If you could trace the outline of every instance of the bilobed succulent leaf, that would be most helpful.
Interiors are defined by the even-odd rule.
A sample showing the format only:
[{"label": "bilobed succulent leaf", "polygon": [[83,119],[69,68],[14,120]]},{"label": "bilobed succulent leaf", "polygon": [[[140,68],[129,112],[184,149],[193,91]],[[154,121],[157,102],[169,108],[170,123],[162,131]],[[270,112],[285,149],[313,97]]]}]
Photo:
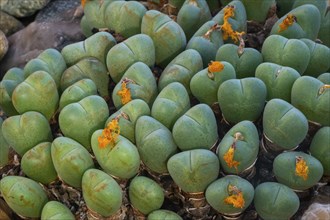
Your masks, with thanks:
[{"label": "bilobed succulent leaf", "polygon": [[162,205],[164,201],[164,190],[153,180],[147,177],[142,176],[138,176],[134,178],[133,178],[131,182],[130,183],[128,193],[129,191],[129,198],[132,205],[135,208],[144,214],[149,214],[149,213],[158,209],[161,208]]},{"label": "bilobed succulent leaf", "polygon": [[13,80],[19,82],[20,82],[24,81],[25,77],[24,76],[24,71],[21,69],[16,67],[12,67],[14,68],[11,68],[7,71],[3,77],[2,81],[3,80]]},{"label": "bilobed succulent leaf", "polygon": [[330,73],[329,72],[325,72],[327,73],[324,73],[318,76],[317,79],[324,83],[325,84],[330,84]]},{"label": "bilobed succulent leaf", "polygon": [[293,68],[280,65],[273,63],[268,62],[264,62],[259,65],[256,69],[255,73],[255,77],[261,79],[265,84],[267,88],[267,101],[268,101],[274,98],[278,98],[286,101],[291,103],[291,92],[293,84],[301,75]]},{"label": "bilobed succulent leaf", "polygon": [[176,121],[173,127],[172,132],[173,137],[176,144],[182,151],[186,150],[197,149],[210,149],[216,142],[218,138],[217,129],[216,119],[214,114],[212,110],[208,105],[204,104],[198,104],[190,109]]},{"label": "bilobed succulent leaf", "polygon": [[87,150],[91,150],[91,145],[90,140],[92,135],[95,130],[103,128],[105,122],[109,116],[109,110],[107,104],[104,99],[99,96],[95,95],[91,95],[82,99],[80,102],[72,103],[64,107],[60,113],[59,118],[59,125],[62,132],[66,137],[70,137],[84,146]]},{"label": "bilobed succulent leaf", "polygon": [[0,82],[0,105],[3,111],[9,116],[17,115],[19,114],[15,108],[12,102],[12,94],[14,90],[21,82],[18,82],[14,80],[10,80],[4,79]]},{"label": "bilobed succulent leaf", "polygon": [[265,1],[261,0],[242,0],[242,2],[245,8],[247,16],[247,20],[251,20],[259,22],[263,22],[266,20],[268,13],[272,6],[276,5],[276,1],[274,0],[269,0]]},{"label": "bilobed succulent leaf", "polygon": [[41,216],[41,220],[56,220],[61,219],[70,220],[74,220],[75,218],[75,217],[67,206],[57,201],[50,201],[46,203],[42,210]]},{"label": "bilobed succulent leaf", "polygon": [[82,180],[82,190],[84,199],[88,208],[104,217],[108,217],[112,215],[117,212],[122,204],[123,197],[121,188],[115,180],[110,176],[104,172],[100,170],[96,169],[88,169],[84,174]]},{"label": "bilobed succulent leaf", "polygon": [[42,187],[36,182],[32,180],[25,177],[17,176],[7,176],[2,178],[0,182],[0,191],[2,196],[8,205],[13,211],[19,215],[26,217],[35,218],[40,218],[43,206],[49,201],[46,194]]},{"label": "bilobed succulent leaf", "polygon": [[16,87],[12,94],[12,101],[14,106],[17,111],[21,114],[28,111],[37,111],[42,113],[49,121],[57,109],[59,100],[59,95],[57,89],[56,84],[54,80],[47,72],[43,71],[36,71],[26,78],[23,82],[16,86]]},{"label": "bilobed succulent leaf", "polygon": [[66,137],[57,137],[52,143],[51,150],[51,154],[52,160],[54,164],[55,169],[61,179],[66,183],[71,186],[81,188],[81,183],[82,177],[85,171],[89,169],[94,167],[93,159],[89,153],[82,145],[70,138]]},{"label": "bilobed succulent leaf", "polygon": [[185,192],[191,193],[198,192],[204,192],[208,185],[214,181],[218,176],[220,167],[218,158],[214,153],[209,150],[203,149],[196,149],[178,153],[172,156],[169,160],[167,164],[168,170],[175,183]]},{"label": "bilobed succulent leaf", "polygon": [[51,129],[47,119],[39,112],[30,111],[19,115],[10,117],[5,120],[2,125],[2,133],[5,140],[21,157],[29,150],[38,144],[42,142],[52,141],[53,139]]},{"label": "bilobed succulent leaf", "polygon": [[153,211],[148,215],[147,220],[157,220],[161,219],[176,220],[182,220],[181,216],[174,212],[169,210],[160,209],[158,210]]},{"label": "bilobed succulent leaf", "polygon": [[151,116],[160,122],[164,125],[171,130],[174,124],[177,120],[180,117],[187,111],[189,110],[190,106],[190,101],[188,93],[185,88],[182,84],[177,82],[173,82],[165,87],[158,95],[155,100],[152,106],[151,111]]},{"label": "bilobed succulent leaf", "polygon": [[280,183],[274,182],[265,182],[260,184],[255,188],[254,203],[256,210],[260,216],[264,219],[268,219],[272,220],[279,219],[290,219],[298,210],[300,203],[299,199],[296,193],[290,188]]},{"label": "bilobed succulent leaf", "polygon": [[149,116],[141,116],[137,121],[135,126],[136,140],[136,145],[140,155],[141,159],[146,166],[152,171],[158,173],[167,173],[167,162],[169,158],[177,152],[177,147],[173,139],[172,134],[168,128],[155,119]]},{"label": "bilobed succulent leaf", "polygon": [[9,160],[9,150],[10,146],[9,145],[5,140],[5,139],[3,135],[2,128],[3,120],[4,119],[0,118],[0,168],[1,168],[7,164]]},{"label": "bilobed succulent leaf", "polygon": [[273,99],[268,101],[265,107],[263,115],[263,123],[264,133],[272,142],[276,144],[283,149],[288,150],[295,148],[298,145],[304,140],[307,134],[308,130],[308,122],[306,118],[303,113],[289,103],[283,100],[279,99]]}]

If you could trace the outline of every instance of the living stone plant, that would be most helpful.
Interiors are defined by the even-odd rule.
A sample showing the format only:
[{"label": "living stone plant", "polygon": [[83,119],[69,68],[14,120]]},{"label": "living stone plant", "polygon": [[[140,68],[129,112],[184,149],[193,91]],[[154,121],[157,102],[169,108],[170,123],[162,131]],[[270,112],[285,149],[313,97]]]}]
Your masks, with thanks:
[{"label": "living stone plant", "polygon": [[81,20],[81,28],[87,39],[66,46],[60,51],[49,48],[27,63],[24,68],[11,68],[0,81],[0,107],[3,112],[0,119],[0,217],[3,208],[6,219],[158,219],[300,219],[315,195],[323,193],[330,176],[330,139],[330,42],[330,16],[324,12],[329,1],[277,0],[159,0],[137,1],[111,0],[82,0],[81,4],[84,14]]}]

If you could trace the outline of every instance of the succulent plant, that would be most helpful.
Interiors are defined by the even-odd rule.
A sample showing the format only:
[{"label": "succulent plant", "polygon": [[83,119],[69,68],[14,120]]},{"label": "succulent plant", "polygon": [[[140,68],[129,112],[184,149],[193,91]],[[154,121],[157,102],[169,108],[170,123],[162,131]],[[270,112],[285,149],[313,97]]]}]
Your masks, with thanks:
[{"label": "succulent plant", "polygon": [[[318,33],[318,37],[317,38],[321,40],[323,44],[329,47],[330,47],[330,35],[328,29],[329,31],[330,25],[330,13],[328,13],[328,10],[325,10],[325,12],[321,12],[321,24],[320,29]],[[317,2],[319,2],[318,0]]]},{"label": "succulent plant", "polygon": [[61,90],[62,92],[70,86],[79,81],[86,78],[93,80],[97,88],[99,94],[106,99],[109,98],[109,93],[108,89],[109,85],[109,79],[108,72],[105,65],[100,61],[95,58],[89,57],[81,60],[79,62],[65,70],[62,75],[61,82]]},{"label": "succulent plant", "polygon": [[169,159],[167,164],[168,170],[175,183],[186,193],[191,193],[204,192],[210,183],[211,183],[218,178],[220,166],[219,161],[217,157],[214,153],[209,150],[203,149],[195,149],[178,153],[174,155]]},{"label": "succulent plant", "polygon": [[317,78],[319,80],[325,84],[330,84],[330,73],[328,72],[320,74]]},{"label": "succulent plant", "polygon": [[289,219],[297,212],[300,204],[299,198],[293,190],[286,186],[282,184],[274,182],[265,182],[260,184],[255,188],[254,203],[255,208],[259,216],[266,220]]},{"label": "succulent plant", "polygon": [[289,150],[293,149],[302,142],[305,138],[307,134],[308,130],[308,122],[306,118],[303,113],[289,103],[283,100],[279,99],[272,99],[266,104],[263,115],[263,122],[264,134],[274,143],[280,148],[284,150]]},{"label": "succulent plant", "polygon": [[106,27],[108,27],[112,30],[126,38],[128,38],[134,35],[141,33],[141,28],[142,18],[147,10],[140,2],[134,1],[116,1],[111,4],[111,7],[108,7],[104,16]]},{"label": "succulent plant", "polygon": [[6,141],[3,135],[2,128],[3,120],[0,116],[0,169],[8,163],[9,159],[9,151],[10,147],[8,143]]},{"label": "succulent plant", "polygon": [[106,32],[98,32],[93,35],[82,41],[67,45],[62,49],[61,53],[63,56],[67,65],[71,66],[75,64],[84,58],[93,57],[97,59],[105,65],[106,63],[106,57],[109,50],[117,43],[114,37],[110,33]]},{"label": "succulent plant", "polygon": [[[93,133],[91,140],[92,149],[96,159],[104,171],[109,174],[118,178],[123,179],[127,179],[131,178],[137,174],[140,166],[140,157],[137,149],[135,145],[127,139],[119,135],[115,138],[116,137],[110,136],[114,139],[111,139],[109,144],[103,145],[99,138],[102,137],[109,138],[103,134],[104,129],[106,132],[108,128],[97,130]],[[110,127],[110,129],[117,129]],[[113,135],[112,133],[108,135]],[[110,133],[113,131],[111,130]]]},{"label": "succulent plant", "polygon": [[269,11],[272,7],[276,5],[276,1],[274,0],[266,0],[268,1],[260,0],[242,0],[242,2],[245,8],[247,16],[247,20],[251,20],[259,22],[264,22],[266,19]]},{"label": "succulent plant", "polygon": [[22,170],[29,178],[34,180],[43,184],[48,184],[56,180],[57,178],[57,173],[53,164],[53,163],[51,155],[51,142],[42,142],[26,152],[23,156],[21,160],[21,168]]},{"label": "succulent plant", "polygon": [[17,85],[24,81],[24,74],[23,70],[15,67],[8,70],[3,77],[3,78],[0,83],[0,105],[2,109],[6,114],[8,116],[18,115],[19,114],[13,105],[12,100],[12,94]]},{"label": "succulent plant", "polygon": [[157,220],[161,219],[168,220],[182,220],[181,216],[174,212],[169,210],[160,209],[158,210],[153,211],[148,215],[147,220]]},{"label": "succulent plant", "polygon": [[36,111],[42,113],[49,121],[57,109],[59,100],[59,96],[55,82],[51,76],[47,72],[43,71],[36,71],[26,78],[23,82],[16,86],[12,94],[12,102],[15,108],[20,114],[24,113],[28,111]]},{"label": "succulent plant", "polygon": [[142,62],[137,62],[129,67],[115,87],[112,93],[112,99],[115,107],[118,109],[120,108],[131,100],[138,99],[142,99],[151,107],[158,93],[157,85],[156,80],[153,74],[148,66]]},{"label": "succulent plant", "polygon": [[173,82],[178,82],[182,84],[186,89],[189,95],[191,94],[190,87],[189,83],[194,74],[201,70],[203,67],[203,63],[201,55],[195,50],[191,49],[187,49],[181,53],[172,60],[166,67],[163,71],[158,81],[158,87],[159,91],[160,91],[169,84]]},{"label": "succulent plant", "polygon": [[307,38],[313,40],[315,40],[318,34],[320,27],[321,21],[321,17],[320,12],[316,6],[309,4],[304,4],[292,10],[282,17],[274,24],[270,33],[272,35],[281,35],[287,38],[291,39],[296,38],[294,39]]},{"label": "succulent plant", "polygon": [[185,88],[182,84],[177,82],[174,82],[169,84],[159,93],[154,102],[151,109],[151,116],[160,122],[164,125],[171,130],[174,124],[177,120],[180,117],[187,111],[189,110],[190,106],[190,101],[188,93]]},{"label": "succulent plant", "polygon": [[292,105],[301,111],[307,118],[310,121],[318,123],[324,126],[330,126],[330,101],[329,103],[330,96],[330,92],[329,88],[330,88],[328,84],[324,84],[316,78],[308,76],[302,76],[296,80],[292,87],[291,100]]},{"label": "succulent plant", "polygon": [[174,141],[171,133],[169,129],[155,119],[149,116],[142,116],[137,120],[135,129],[136,137],[136,145],[140,155],[142,161],[151,171],[159,173],[167,173],[167,162],[169,158],[177,152],[177,147]]},{"label": "succulent plant", "polygon": [[225,61],[231,63],[234,68],[236,72],[236,78],[240,79],[243,78],[250,77],[254,77],[257,66],[263,62],[263,58],[260,52],[257,50],[253,48],[241,48],[238,46],[234,44],[223,44],[218,50],[216,54],[215,60],[220,61]]},{"label": "succulent plant", "polygon": [[30,179],[24,177],[18,176],[7,176],[2,178],[0,182],[0,190],[1,194],[8,205],[11,209],[19,215],[24,217],[35,218],[40,218],[43,206],[49,201],[46,194],[42,187],[36,182]]},{"label": "succulent plant", "polygon": [[215,116],[212,110],[208,105],[204,104],[197,104],[191,108],[175,122],[172,130],[172,134],[175,142],[181,151],[196,149],[210,149],[214,146],[218,139],[217,127],[216,120]]},{"label": "succulent plant", "polygon": [[129,195],[129,199],[133,207],[138,210],[142,213],[146,215],[147,215],[151,212],[160,209],[164,201],[164,190],[153,180],[147,177],[141,176],[135,176],[130,183],[128,190]]},{"label": "succulent plant", "polygon": [[109,116],[109,111],[106,101],[100,97],[96,95],[92,95],[84,98],[78,102],[72,103],[68,105],[63,108],[59,115],[59,125],[62,132],[66,137],[69,137],[77,141],[84,146],[87,150],[91,150],[91,145],[90,140],[92,135],[94,131],[103,127],[105,122]]},{"label": "succulent plant", "polygon": [[78,102],[84,98],[91,95],[97,95],[97,88],[93,80],[86,78],[78,81],[70,86],[66,89],[65,89],[60,98],[59,105],[59,110],[61,110],[66,106],[69,104],[73,103]]},{"label": "succulent plant", "polygon": [[284,152],[278,155],[275,159],[273,163],[273,171],[278,182],[279,182],[295,190],[305,190],[310,188],[316,184],[321,178],[323,174],[323,167],[321,163],[317,159],[312,156],[302,152],[297,152],[294,151],[290,152]]},{"label": "succulent plant", "polygon": [[230,216],[230,215],[242,213],[251,204],[254,197],[254,188],[252,184],[248,181],[238,176],[232,175],[228,175],[221,178],[211,183],[207,188],[205,194],[207,202],[217,211],[222,214]]},{"label": "succulent plant", "polygon": [[186,45],[186,37],[184,32],[180,25],[175,22],[167,15],[155,10],[148,10],[143,17],[141,27],[141,32],[150,36],[154,42],[155,48],[155,52],[156,62],[159,66],[164,67],[168,65],[175,57],[185,49]]},{"label": "succulent plant", "polygon": [[250,121],[241,121],[231,128],[225,135],[221,141],[218,146],[218,155],[220,162],[221,166],[225,173],[234,174],[239,174],[247,169],[252,166],[255,162],[257,158],[259,149],[259,137],[257,129],[255,125]]},{"label": "succulent plant", "polygon": [[201,102],[211,106],[217,103],[218,99],[217,98],[217,92],[221,84],[227,80],[236,78],[236,73],[234,67],[230,63],[223,61],[225,62],[210,62],[209,67],[198,72],[193,76],[190,82],[190,88],[193,95]]},{"label": "succulent plant", "polygon": [[61,203],[56,201],[48,201],[44,206],[41,213],[41,220],[56,220],[60,219],[71,220],[75,220],[75,216],[72,213],[68,207]]},{"label": "succulent plant", "polygon": [[123,196],[122,189],[118,184],[112,177],[100,170],[96,169],[88,169],[84,174],[82,178],[82,190],[84,199],[88,208],[93,211],[103,216],[104,217],[108,217],[116,213],[120,208],[122,204]]},{"label": "succulent plant", "polygon": [[177,18],[177,22],[182,28],[188,40],[189,39],[190,39],[195,32],[206,22],[210,20],[211,20],[212,16],[210,12],[210,10],[206,1],[202,0],[186,0],[183,4],[178,13]]},{"label": "succulent plant", "polygon": [[311,56],[309,63],[306,70],[305,69],[304,75],[308,75],[312,76],[317,77],[322,73],[326,72],[330,67],[330,60],[328,59],[330,56],[330,48],[324,45],[315,42],[309,39],[300,39],[309,47]]},{"label": "succulent plant", "polygon": [[93,29],[90,25],[89,21],[88,21],[86,16],[84,15],[83,15],[80,21],[80,27],[82,32],[85,37],[89,37],[93,35],[94,33],[93,34]]},{"label": "succulent plant", "polygon": [[268,101],[272,99],[277,98],[284,100],[291,103],[291,92],[293,84],[301,75],[293,68],[280,65],[273,63],[268,62],[264,62],[259,65],[256,69],[255,73],[255,77],[261,79],[265,84],[267,88],[267,96],[266,100]]},{"label": "succulent plant", "polygon": [[248,77],[249,78],[237,79],[231,79],[226,81],[221,84],[218,90],[218,100],[220,108],[222,112],[223,116],[227,122],[234,124],[244,120],[256,121],[260,116],[263,110],[266,98],[267,92],[266,86],[260,79],[256,78]]},{"label": "succulent plant", "polygon": [[54,166],[56,171],[61,179],[66,183],[71,186],[79,188],[81,187],[81,183],[82,177],[85,171],[89,169],[94,167],[93,159],[87,150],[80,144],[74,140],[70,138],[66,137],[58,137],[52,142],[51,149],[51,155]]},{"label": "succulent plant", "polygon": [[52,141],[53,139],[50,126],[46,118],[39,112],[30,111],[19,115],[13,116],[8,118],[3,122],[2,127],[2,133],[5,140],[21,157],[29,150],[38,144],[42,142]]},{"label": "succulent plant", "polygon": [[105,124],[105,128],[114,118],[119,118],[119,126],[121,129],[121,135],[126,138],[130,140],[133,144],[136,141],[135,134],[136,123],[139,118],[144,115],[150,115],[150,109],[147,103],[144,101],[140,99],[134,99],[123,106],[117,111],[110,116],[107,120]]},{"label": "succulent plant", "polygon": [[155,63],[155,46],[153,41],[148,35],[144,34],[137,34],[116,45],[110,49],[107,55],[107,67],[112,80],[116,83],[118,83],[128,68],[133,64],[137,62],[144,62],[147,66],[152,67]]},{"label": "succulent plant", "polygon": [[[283,66],[287,66],[295,69],[301,74],[303,74],[307,68],[310,60],[310,51],[307,45],[303,41],[296,39],[289,39],[279,35],[269,35],[264,42],[261,51],[265,62],[269,62],[278,64]],[[303,56],[300,55],[303,54]]]},{"label": "succulent plant", "polygon": [[310,145],[309,152],[310,150],[311,155],[320,161],[323,167],[324,171],[324,175],[329,176],[330,176],[330,156],[329,152],[330,146],[330,139],[329,141],[330,135],[330,127],[321,127],[315,134]]}]

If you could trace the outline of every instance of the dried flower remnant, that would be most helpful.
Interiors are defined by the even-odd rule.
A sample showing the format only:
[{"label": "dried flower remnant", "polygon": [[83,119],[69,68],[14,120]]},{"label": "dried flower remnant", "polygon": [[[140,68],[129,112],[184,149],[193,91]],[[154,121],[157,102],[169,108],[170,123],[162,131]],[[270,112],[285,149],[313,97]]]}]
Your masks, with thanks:
[{"label": "dried flower remnant", "polygon": [[326,90],[327,89],[329,89],[330,88],[330,84],[326,84],[322,86],[319,90],[319,95],[323,94]]},{"label": "dried flower remnant", "polygon": [[238,133],[235,133],[235,138],[233,144],[229,147],[228,151],[224,154],[223,158],[228,166],[230,168],[235,167],[236,171],[240,163],[240,162],[234,160],[234,156],[236,148],[236,143],[238,140],[242,140],[243,137],[241,133],[240,132],[236,132]]},{"label": "dried flower remnant", "polygon": [[208,72],[207,74],[210,79],[214,79],[214,73],[216,72],[220,72],[224,69],[224,65],[221,62],[217,61],[211,61],[208,65]]},{"label": "dried flower remnant", "polygon": [[279,33],[285,30],[295,22],[297,21],[297,19],[294,15],[290,14],[288,14],[286,18],[283,20],[281,24],[279,24],[280,29],[279,29],[278,33],[279,31]]},{"label": "dried flower remnant", "polygon": [[114,118],[108,123],[107,127],[103,129],[102,133],[98,138],[99,147],[101,148],[105,148],[106,146],[110,145],[111,150],[115,145],[119,136],[120,132],[119,122],[119,118]]},{"label": "dried flower remnant", "polygon": [[204,38],[209,39],[210,39],[211,34],[215,31],[217,31],[221,30],[221,26],[218,24],[216,24],[212,26],[211,27],[203,36]]},{"label": "dried flower remnant", "polygon": [[233,30],[231,25],[228,20],[230,18],[234,16],[234,10],[235,10],[234,6],[227,6],[224,11],[224,22],[222,26],[221,25],[221,29],[223,32],[223,39],[226,40],[229,38],[231,38],[235,43],[239,41],[240,37],[241,36],[245,33],[243,32],[238,32]]},{"label": "dried flower remnant", "polygon": [[297,156],[296,159],[296,164],[295,173],[296,175],[301,177],[305,180],[309,179],[308,178],[309,168],[306,163],[306,162],[303,157]]},{"label": "dried flower remnant", "polygon": [[126,85],[130,82],[132,81],[130,80],[125,78],[121,83],[121,88],[117,93],[117,95],[119,95],[121,99],[122,104],[124,105],[132,100],[131,95],[130,89],[126,87],[128,86]]},{"label": "dried flower remnant", "polygon": [[228,204],[230,204],[234,206],[232,207],[239,208],[243,208],[245,204],[245,199],[244,201],[243,193],[235,186],[229,185],[228,188],[228,192],[229,196],[225,198],[224,202]]}]

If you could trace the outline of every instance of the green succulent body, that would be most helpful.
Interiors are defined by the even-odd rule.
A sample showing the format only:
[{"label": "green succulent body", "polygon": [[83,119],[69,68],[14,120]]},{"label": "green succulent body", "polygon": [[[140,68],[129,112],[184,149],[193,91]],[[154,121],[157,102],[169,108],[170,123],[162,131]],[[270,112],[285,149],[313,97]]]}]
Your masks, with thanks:
[{"label": "green succulent body", "polygon": [[256,121],[260,116],[262,112],[264,107],[267,94],[267,90],[265,84],[261,80],[256,78],[248,77],[249,78],[237,79],[231,79],[226,81],[221,84],[218,90],[218,102],[224,118],[230,123],[237,123],[244,120]]},{"label": "green succulent body", "polygon": [[136,145],[142,160],[145,165],[151,170],[158,173],[167,173],[167,162],[169,158],[177,152],[177,147],[174,141],[171,133],[169,129],[155,119],[149,116],[142,116],[137,120],[135,129],[136,137]]},{"label": "green succulent body", "polygon": [[186,89],[189,95],[191,94],[190,87],[190,81],[194,74],[201,70],[203,68],[203,64],[201,55],[195,50],[191,49],[187,49],[181,53],[170,62],[163,71],[158,81],[158,88],[160,92],[163,89],[169,84],[173,82],[178,82],[182,84]]},{"label": "green succulent body", "polygon": [[84,199],[88,208],[96,212],[104,217],[108,217],[116,213],[120,208],[122,204],[123,199],[123,195],[122,190],[118,183],[110,176],[104,172],[100,170],[96,169],[88,169],[84,174],[82,178],[82,190]]},{"label": "green succulent body", "polygon": [[330,127],[321,127],[314,136],[311,143],[309,150],[311,153],[311,155],[320,161],[323,167],[324,171],[324,175],[329,176],[330,176],[330,139],[329,141],[330,135]]},{"label": "green succulent body", "polygon": [[0,190],[1,194],[8,205],[14,212],[22,216],[26,217],[35,218],[40,218],[43,206],[49,201],[46,194],[42,187],[36,182],[30,179],[24,177],[18,176],[7,176],[2,178],[0,182]]},{"label": "green succulent body", "polygon": [[266,100],[268,101],[272,99],[277,98],[284,100],[291,103],[291,92],[293,84],[301,75],[294,69],[290,67],[282,66],[274,63],[264,62],[257,67],[255,73],[255,77],[261,79],[265,84],[267,88],[267,96]]},{"label": "green succulent body", "polygon": [[148,66],[152,68],[155,63],[155,45],[152,39],[148,35],[144,34],[137,34],[116,45],[110,49],[107,55],[107,66],[111,79],[116,83],[118,83],[128,68],[133,64],[137,62],[143,62]]},{"label": "green succulent body", "polygon": [[283,100],[279,99],[271,99],[266,105],[264,111],[263,118],[263,122],[264,134],[274,143],[284,150],[290,150],[294,148],[302,142],[305,138],[307,134],[308,130],[308,122],[306,118],[303,113],[289,103]]},{"label": "green succulent body", "polygon": [[7,164],[9,160],[9,150],[10,146],[9,145],[5,140],[5,139],[3,135],[2,128],[3,120],[0,116],[0,168],[1,168]]},{"label": "green succulent body", "polygon": [[134,208],[138,209],[141,212],[146,215],[155,210],[158,210],[162,205],[164,201],[164,190],[153,180],[147,177],[142,176],[138,176],[134,178],[133,178],[131,182],[130,183],[128,193],[129,191],[129,199]]},{"label": "green succulent body", "polygon": [[257,212],[263,219],[267,220],[290,219],[298,210],[300,203],[299,198],[293,190],[286,186],[282,184],[275,182],[265,182],[260,184],[255,188],[254,203]]},{"label": "green succulent body", "polygon": [[31,149],[24,154],[21,160],[21,168],[26,175],[30,178],[34,180],[43,184],[48,184],[56,180],[57,178],[57,173],[54,167],[51,155],[51,142],[42,142]]},{"label": "green succulent body", "polygon": [[122,136],[119,137],[114,146],[110,145],[110,144],[103,148],[100,147],[98,141],[98,137],[102,135],[102,130],[96,130],[93,134],[91,139],[92,149],[97,161],[104,171],[109,174],[121,179],[127,179],[131,178],[137,174],[140,166],[140,157],[137,149],[135,145],[127,139]]},{"label": "green succulent body", "polygon": [[263,62],[263,58],[260,52],[253,48],[243,48],[243,52],[239,52],[239,48],[237,45],[231,44],[223,44],[218,50],[216,54],[215,60],[220,61],[225,61],[230,63],[234,67],[236,74],[236,78],[241,79],[241,78],[252,77],[255,75],[255,71],[258,65],[262,63]]},{"label": "green succulent body", "polygon": [[214,153],[209,150],[203,149],[195,149],[178,153],[172,156],[169,160],[167,164],[168,170],[175,183],[185,192],[189,193],[204,192],[210,183],[217,179],[219,172],[220,166],[219,161],[217,157]]},{"label": "green succulent body", "polygon": [[218,139],[217,127],[216,120],[215,116],[212,110],[208,105],[204,104],[198,104],[190,109],[176,121],[173,127],[172,132],[173,137],[176,144],[182,151],[196,149],[211,149],[214,145]]},{"label": "green succulent body", "polygon": [[129,118],[125,118],[125,116],[119,118],[119,124],[120,130],[121,128],[120,134],[131,141],[133,143],[135,143],[136,139],[135,138],[135,131],[136,123],[139,118],[144,115],[150,115],[150,109],[147,103],[144,101],[140,99],[134,99],[120,108],[120,109],[111,115],[107,120],[105,124],[105,128],[111,120],[117,117],[119,117],[119,115],[123,113],[127,115],[128,117]]},{"label": "green succulent body", "polygon": [[[218,155],[221,166],[225,173],[234,174],[238,174],[250,167],[256,160],[258,155],[259,149],[259,138],[257,129],[255,125],[250,121],[241,121],[231,128],[226,134],[221,141],[218,146]],[[227,162],[224,158],[230,147],[235,147],[233,160],[239,162],[238,166],[233,166]],[[235,137],[239,133],[240,137],[237,141]]]},{"label": "green succulent body", "polygon": [[221,62],[224,66],[223,70],[219,71],[220,72],[209,73],[207,68],[200,71],[195,74],[192,78],[190,82],[190,88],[194,97],[195,97],[202,103],[204,103],[210,106],[218,102],[217,95],[217,93],[219,88],[221,84],[227,80],[232,79],[236,79],[236,73],[234,68],[229,62],[223,61],[225,62]]},{"label": "green succulent body", "polygon": [[307,76],[303,76],[296,80],[292,87],[291,100],[291,104],[302,112],[306,116],[308,120],[318,123],[324,126],[330,126],[330,92],[329,88],[325,88],[323,83],[317,79],[313,77]]},{"label": "green succulent body", "polygon": [[268,1],[260,0],[241,0],[245,7],[247,16],[247,20],[251,20],[259,22],[264,22],[266,19],[269,11],[275,4],[276,6],[276,1],[274,0],[266,0]]},{"label": "green succulent body", "polygon": [[59,125],[61,130],[64,135],[73,139],[77,141],[84,146],[87,150],[91,149],[90,139],[94,131],[103,127],[105,122],[109,116],[109,110],[107,104],[104,99],[97,95],[94,95],[83,98],[80,102],[72,103],[63,108],[59,116]]},{"label": "green succulent body", "polygon": [[325,84],[330,84],[330,73],[328,72],[320,74],[317,78],[319,80]]},{"label": "green succulent body", "polygon": [[57,109],[59,100],[59,96],[55,82],[51,76],[47,72],[43,71],[36,71],[26,78],[23,82],[16,86],[12,94],[12,101],[14,106],[17,111],[21,114],[28,111],[37,111],[42,113],[49,121]]},{"label": "green succulent body", "polygon": [[149,35],[152,39],[154,43],[155,47],[156,64],[162,67],[164,67],[174,59],[177,55],[183,51],[186,45],[186,37],[184,32],[180,25],[175,22],[167,15],[155,10],[150,10],[145,13],[142,19],[141,29],[141,33]]},{"label": "green succulent body", "polygon": [[182,220],[181,216],[180,216],[176,213],[172,211],[168,210],[159,209],[159,210],[152,211],[149,215],[148,214],[147,220],[156,220],[160,219],[167,220]]},{"label": "green succulent body", "polygon": [[89,169],[94,167],[93,159],[87,150],[80,144],[72,139],[65,137],[58,137],[52,142],[51,151],[51,155],[54,166],[56,171],[61,179],[66,183],[71,186],[79,188],[81,187],[81,183],[82,177],[85,171]]},{"label": "green succulent body", "polygon": [[23,156],[27,151],[31,149],[38,144],[42,142],[52,141],[53,139],[50,126],[46,118],[39,112],[30,111],[19,115],[10,117],[5,120],[2,125],[2,133],[5,140],[20,156]]},{"label": "green succulent body", "polygon": [[57,220],[61,219],[66,220],[75,220],[75,216],[72,213],[68,207],[61,203],[56,201],[50,201],[46,203],[42,210],[41,216],[41,220]]},{"label": "green succulent body", "polygon": [[[244,211],[251,204],[254,197],[254,188],[252,184],[248,181],[238,176],[232,175],[228,175],[215,181],[210,184],[207,188],[205,194],[206,199],[209,204],[216,210],[220,213],[228,215],[240,213]],[[230,191],[230,187],[236,187],[238,191],[243,194],[244,203],[242,207],[236,207],[232,204],[225,202],[226,198],[234,194]]]}]

